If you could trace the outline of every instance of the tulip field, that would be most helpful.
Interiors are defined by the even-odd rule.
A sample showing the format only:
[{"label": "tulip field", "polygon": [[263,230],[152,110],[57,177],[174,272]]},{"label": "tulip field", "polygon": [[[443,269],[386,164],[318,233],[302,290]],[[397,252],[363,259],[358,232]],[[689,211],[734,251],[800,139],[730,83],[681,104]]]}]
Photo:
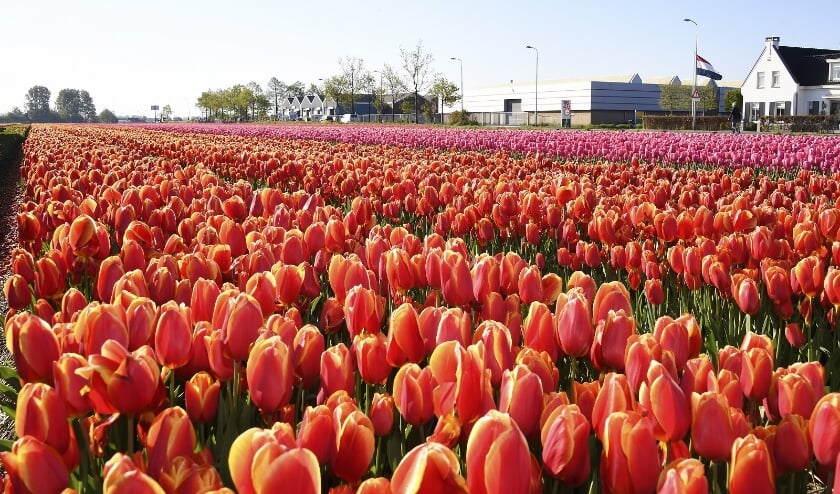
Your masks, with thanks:
[{"label": "tulip field", "polygon": [[9,309],[2,320],[14,367],[0,368],[0,406],[14,421],[15,436],[0,443],[4,491],[12,493],[572,493],[840,492],[840,205],[840,138],[823,136],[455,129],[367,125],[258,125],[34,126],[24,144],[16,240],[3,290]]}]

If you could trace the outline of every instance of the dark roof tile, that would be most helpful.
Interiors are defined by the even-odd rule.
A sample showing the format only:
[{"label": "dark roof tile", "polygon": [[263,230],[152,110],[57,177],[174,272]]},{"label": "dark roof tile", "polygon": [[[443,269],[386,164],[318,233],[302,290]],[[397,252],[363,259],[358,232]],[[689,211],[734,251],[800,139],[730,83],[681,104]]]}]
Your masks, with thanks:
[{"label": "dark roof tile", "polygon": [[814,86],[827,84],[829,75],[828,66],[826,59],[835,58],[840,58],[840,53],[836,50],[782,46],[778,46],[777,50],[792,76],[800,86]]}]

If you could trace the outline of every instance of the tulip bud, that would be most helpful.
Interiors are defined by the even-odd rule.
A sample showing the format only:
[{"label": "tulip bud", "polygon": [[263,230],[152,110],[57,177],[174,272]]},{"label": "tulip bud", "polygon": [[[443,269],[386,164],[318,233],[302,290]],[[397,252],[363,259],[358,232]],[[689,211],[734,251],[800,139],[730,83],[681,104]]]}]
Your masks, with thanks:
[{"label": "tulip bud", "polygon": [[751,494],[757,492],[775,492],[775,479],[771,457],[766,443],[751,433],[745,437],[735,439],[732,448],[729,481],[729,492],[735,494]]},{"label": "tulip bud", "polygon": [[378,437],[387,436],[392,430],[394,423],[394,400],[392,396],[388,394],[374,393],[371,404],[370,419],[373,425],[375,434]]},{"label": "tulip bud", "polygon": [[467,486],[471,494],[496,493],[529,493],[531,485],[531,456],[526,439],[509,415],[497,411],[491,410],[474,424],[467,443],[466,454],[467,476]]},{"label": "tulip bud", "polygon": [[411,492],[417,494],[435,494],[444,492],[452,494],[466,494],[470,492],[464,479],[460,474],[459,458],[447,447],[435,442],[430,442],[420,445],[408,452],[398,464],[391,479],[391,486],[392,492],[397,493]]},{"label": "tulip bud", "polygon": [[705,471],[703,463],[696,459],[692,458],[678,459],[666,465],[659,477],[657,485],[657,494],[705,494],[709,492]]},{"label": "tulip bud", "polygon": [[554,410],[544,423],[541,430],[542,458],[545,467],[553,476],[562,481],[565,485],[578,486],[590,477],[590,461],[589,444],[590,426],[588,421],[577,405],[561,405]]},{"label": "tulip bud", "polygon": [[186,410],[191,420],[197,423],[203,423],[212,420],[216,414],[219,402],[220,382],[212,377],[209,373],[202,371],[193,375],[185,384],[185,400]]},{"label": "tulip bud", "polygon": [[815,406],[808,425],[810,437],[817,461],[822,465],[831,465],[840,453],[840,393],[828,393],[820,399]]}]

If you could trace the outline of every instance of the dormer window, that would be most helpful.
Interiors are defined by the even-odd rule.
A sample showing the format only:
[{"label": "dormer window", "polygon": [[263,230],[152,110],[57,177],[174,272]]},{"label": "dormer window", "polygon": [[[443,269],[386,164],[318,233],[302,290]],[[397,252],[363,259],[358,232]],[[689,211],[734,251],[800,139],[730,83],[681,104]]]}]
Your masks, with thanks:
[{"label": "dormer window", "polygon": [[840,61],[834,61],[829,63],[829,80],[833,82],[840,82]]}]

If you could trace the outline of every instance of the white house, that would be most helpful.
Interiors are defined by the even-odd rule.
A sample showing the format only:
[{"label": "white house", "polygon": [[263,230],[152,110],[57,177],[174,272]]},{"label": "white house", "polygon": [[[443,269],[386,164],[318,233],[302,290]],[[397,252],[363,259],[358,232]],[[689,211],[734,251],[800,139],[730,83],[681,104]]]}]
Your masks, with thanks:
[{"label": "white house", "polygon": [[766,37],[764,49],[741,86],[744,104],[744,117],[751,121],[757,121],[763,116],[806,115],[830,115],[840,116],[840,50],[779,46],[779,37]]}]

